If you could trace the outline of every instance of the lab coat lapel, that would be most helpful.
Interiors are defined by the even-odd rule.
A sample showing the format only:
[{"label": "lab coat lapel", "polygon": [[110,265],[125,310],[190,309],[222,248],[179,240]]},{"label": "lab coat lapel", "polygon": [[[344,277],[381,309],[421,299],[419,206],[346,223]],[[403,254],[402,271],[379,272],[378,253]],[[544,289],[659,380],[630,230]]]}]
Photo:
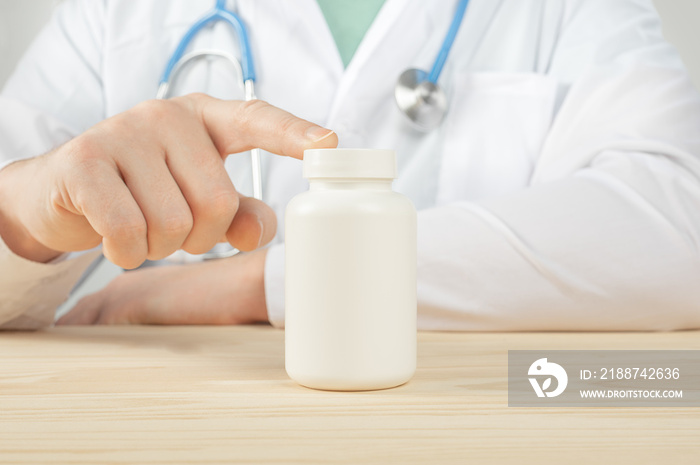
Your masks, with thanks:
[{"label": "lab coat lapel", "polygon": [[329,116],[330,121],[335,120],[354,89],[364,83],[375,81],[383,76],[377,76],[379,69],[376,65],[377,52],[383,49],[393,49],[392,53],[399,62],[402,55],[410,55],[411,51],[404,47],[397,47],[396,44],[388,43],[390,30],[402,21],[406,20],[411,8],[415,10],[416,2],[411,5],[411,0],[386,0],[364,37],[342,76],[333,106]]},{"label": "lab coat lapel", "polygon": [[[344,71],[344,66],[334,39],[327,22],[316,0],[298,0],[293,3],[295,9],[302,13],[302,19],[306,26],[304,31],[297,31],[301,34],[308,34],[308,38],[307,42],[310,48],[314,48],[312,54],[319,58],[319,63],[323,63],[328,69],[332,69],[334,76],[340,79]],[[289,0],[283,0],[287,7],[291,6]]]},{"label": "lab coat lapel", "polygon": [[252,0],[239,3],[239,8],[245,19],[259,17],[259,21],[249,27],[253,47],[258,69],[258,94],[260,98],[304,118],[310,119],[319,124],[325,124],[330,107],[343,73],[343,65],[331,34],[316,0]]},{"label": "lab coat lapel", "polygon": [[[366,132],[376,130],[376,125],[368,124],[370,119],[385,111],[376,106],[392,106],[391,111],[398,114],[399,110],[393,106],[393,93],[397,78],[405,69],[413,67],[430,70],[452,20],[458,0],[448,1],[387,0],[359,47],[341,79],[329,114],[328,125],[338,130],[342,146],[363,146],[372,145]],[[450,70],[457,66],[462,72],[476,52],[483,37],[490,25],[490,21],[476,21],[472,18],[493,18],[503,0],[480,1],[472,0],[457,38],[460,46],[455,46],[440,80],[441,86],[448,91],[451,84]],[[334,43],[331,34],[325,26],[328,36],[325,40]],[[318,15],[323,19],[320,9],[315,4]],[[476,9],[480,10],[478,15],[470,12]],[[397,120],[403,123],[403,114]]]},{"label": "lab coat lapel", "polygon": [[425,43],[429,38],[430,27],[426,27],[425,23],[442,14],[440,7],[445,2],[427,2],[411,0],[387,0],[371,25],[339,82],[338,89],[329,113],[328,124],[338,132],[341,146],[365,147],[370,145],[367,134],[373,130],[372,118],[377,117],[377,110],[392,105],[394,85],[401,71],[415,61],[416,54],[425,47]]}]

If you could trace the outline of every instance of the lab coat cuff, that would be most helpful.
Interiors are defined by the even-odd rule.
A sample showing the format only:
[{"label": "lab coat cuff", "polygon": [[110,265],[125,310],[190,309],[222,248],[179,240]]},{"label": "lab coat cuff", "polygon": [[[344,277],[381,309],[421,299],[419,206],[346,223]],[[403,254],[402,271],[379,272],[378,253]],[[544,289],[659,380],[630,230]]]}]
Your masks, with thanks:
[{"label": "lab coat cuff", "polygon": [[48,326],[54,321],[55,310],[68,296],[71,290],[89,265],[99,256],[100,251],[96,250],[68,259],[69,254],[65,254],[49,263],[40,263],[31,261],[17,255],[0,239],[0,309],[0,329],[36,329]]},{"label": "lab coat cuff", "polygon": [[9,159],[11,160],[6,160],[0,161],[0,171],[11,164],[17,162],[15,161],[19,161],[19,159]]},{"label": "lab coat cuff", "polygon": [[264,276],[265,292],[268,316],[270,323],[277,328],[284,328],[284,302],[285,298],[284,285],[285,251],[284,244],[279,244],[269,248],[266,259]]}]

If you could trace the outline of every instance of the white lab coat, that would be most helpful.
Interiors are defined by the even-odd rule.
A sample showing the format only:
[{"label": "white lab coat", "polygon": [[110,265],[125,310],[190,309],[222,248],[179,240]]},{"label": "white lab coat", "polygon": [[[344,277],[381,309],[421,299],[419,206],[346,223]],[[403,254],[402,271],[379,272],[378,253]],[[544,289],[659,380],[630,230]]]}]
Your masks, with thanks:
[{"label": "white lab coat", "polygon": [[[242,0],[230,3],[248,24],[258,73],[257,96],[292,113],[338,131],[341,146],[397,149],[400,175],[394,187],[409,196],[419,209],[418,266],[419,328],[457,330],[631,330],[700,328],[700,101],[676,52],[662,39],[659,19],[649,0],[472,0],[440,81],[448,96],[450,111],[439,129],[427,135],[412,130],[392,101],[396,78],[406,67],[430,68],[451,20],[456,1],[388,0],[345,71],[325,21],[314,0]],[[186,29],[214,3],[209,0],[70,0],[63,3],[4,89],[0,102],[0,156],[6,160],[39,155],[102,120],[154,96],[165,63]],[[46,265],[23,262],[3,247],[0,253],[0,320],[10,326],[36,326],[51,321],[52,311],[87,264],[87,258]],[[289,199],[306,188],[299,161],[266,155],[264,196],[280,218],[279,234],[267,257],[265,280],[270,319],[277,326],[283,325],[283,242],[284,208]],[[196,64],[178,81],[176,94],[202,90],[223,98],[242,97],[226,64]],[[199,36],[194,47],[215,47],[238,54],[235,37],[224,24]],[[234,155],[226,162],[235,184],[244,192],[250,189],[249,161],[244,155]]]}]

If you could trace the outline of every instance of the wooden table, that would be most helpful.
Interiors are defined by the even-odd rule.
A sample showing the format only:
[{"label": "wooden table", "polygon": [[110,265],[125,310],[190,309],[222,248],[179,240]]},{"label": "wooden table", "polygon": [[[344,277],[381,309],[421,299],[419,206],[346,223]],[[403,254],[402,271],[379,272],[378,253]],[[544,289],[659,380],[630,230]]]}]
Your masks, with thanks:
[{"label": "wooden table", "polygon": [[700,332],[658,333],[524,333],[518,334],[420,333],[418,371],[410,383],[392,390],[356,393],[326,392],[301,388],[285,376],[283,356],[283,332],[264,326],[242,327],[109,327],[63,328],[34,333],[0,333],[0,463],[89,463],[94,464],[147,463],[279,463],[321,464],[330,462],[424,464],[452,463],[585,464],[597,463],[700,464],[700,408],[574,408],[564,409],[507,407],[507,349],[700,349]]}]

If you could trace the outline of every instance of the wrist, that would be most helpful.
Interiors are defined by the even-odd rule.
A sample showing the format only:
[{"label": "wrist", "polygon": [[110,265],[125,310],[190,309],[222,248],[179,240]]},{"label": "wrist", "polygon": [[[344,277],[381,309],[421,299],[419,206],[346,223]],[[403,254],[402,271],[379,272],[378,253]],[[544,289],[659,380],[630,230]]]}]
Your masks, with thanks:
[{"label": "wrist", "polygon": [[20,161],[11,164],[0,170],[0,235],[7,246],[14,254],[31,261],[46,263],[60,256],[61,252],[52,249],[37,241],[22,223],[17,212],[22,210],[22,200],[26,195],[27,189],[31,189],[30,183],[23,179],[23,171],[31,161]]},{"label": "wrist", "polygon": [[248,261],[246,266],[251,299],[249,303],[249,318],[252,323],[269,323],[265,294],[264,274],[267,249],[260,249],[246,254],[242,257]]},{"label": "wrist", "polygon": [[238,324],[267,323],[268,319],[264,285],[264,271],[267,249],[261,249],[251,252],[241,253],[233,257],[215,262],[218,266],[217,277],[217,285],[226,290],[226,308],[223,313],[228,315],[227,324]]}]

